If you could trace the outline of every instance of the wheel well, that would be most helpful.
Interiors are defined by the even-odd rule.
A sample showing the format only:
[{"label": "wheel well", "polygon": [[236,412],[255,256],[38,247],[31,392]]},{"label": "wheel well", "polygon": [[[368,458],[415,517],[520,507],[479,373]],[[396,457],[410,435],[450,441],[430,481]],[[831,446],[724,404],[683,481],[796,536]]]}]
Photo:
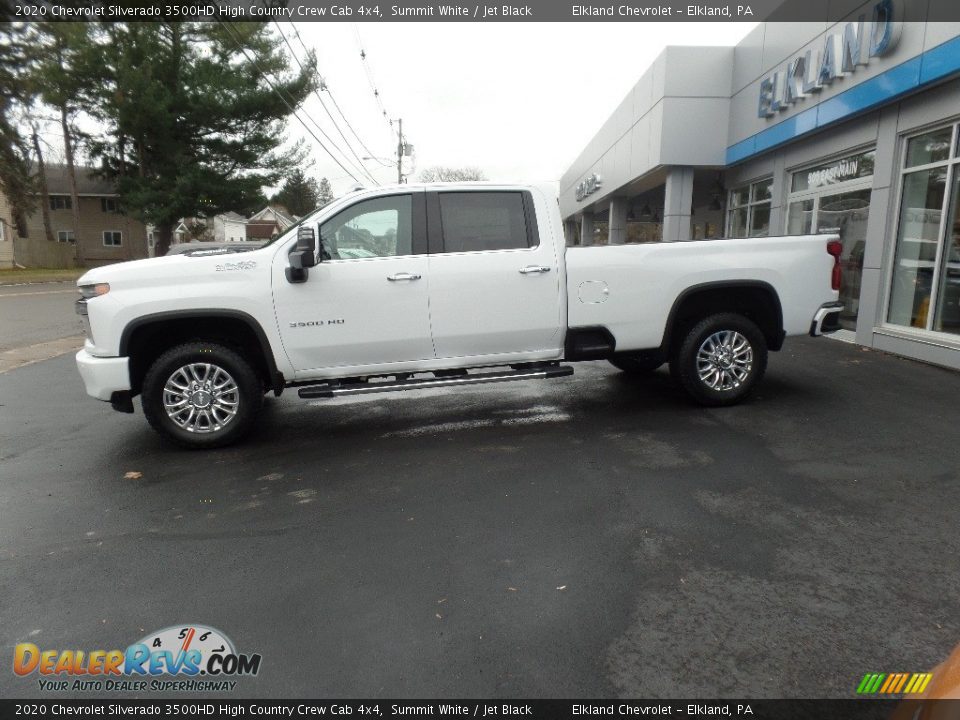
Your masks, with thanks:
[{"label": "wheel well", "polygon": [[272,357],[268,357],[269,345],[248,320],[234,316],[179,316],[170,318],[160,318],[143,322],[124,335],[124,339],[121,343],[121,353],[129,357],[132,395],[141,393],[143,379],[152,363],[164,352],[174,346],[192,341],[212,342],[229,347],[249,360],[267,388],[283,387],[275,368]]},{"label": "wheel well", "polygon": [[687,329],[703,318],[719,313],[730,312],[741,314],[755,323],[764,335],[769,349],[775,351],[781,349],[784,337],[782,311],[779,299],[774,289],[765,283],[735,284],[711,285],[692,289],[678,299],[667,322],[662,350],[669,355],[681,341]]}]

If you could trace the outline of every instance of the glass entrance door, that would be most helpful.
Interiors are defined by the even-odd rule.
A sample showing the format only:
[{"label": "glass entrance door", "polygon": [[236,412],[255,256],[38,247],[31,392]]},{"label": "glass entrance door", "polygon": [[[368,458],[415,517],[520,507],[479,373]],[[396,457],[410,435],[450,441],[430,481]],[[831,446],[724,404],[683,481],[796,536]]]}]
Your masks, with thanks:
[{"label": "glass entrance door", "polygon": [[844,329],[855,330],[857,321],[875,155],[873,149],[792,173],[791,188],[786,218],[786,234],[837,234],[844,248],[840,259],[842,270],[839,298],[844,305],[840,318],[840,324]]},{"label": "glass entrance door", "polygon": [[838,234],[843,247],[841,258],[842,271],[839,298],[844,306],[840,316],[840,326],[855,331],[858,312],[871,190],[862,189],[853,191],[819,197],[814,232],[822,234]]},{"label": "glass entrance door", "polygon": [[791,201],[787,215],[787,234],[838,234],[843,247],[841,258],[842,271],[839,298],[844,306],[840,316],[840,326],[846,329],[855,330],[858,311],[871,191],[869,187],[845,192],[817,195],[804,199]]}]

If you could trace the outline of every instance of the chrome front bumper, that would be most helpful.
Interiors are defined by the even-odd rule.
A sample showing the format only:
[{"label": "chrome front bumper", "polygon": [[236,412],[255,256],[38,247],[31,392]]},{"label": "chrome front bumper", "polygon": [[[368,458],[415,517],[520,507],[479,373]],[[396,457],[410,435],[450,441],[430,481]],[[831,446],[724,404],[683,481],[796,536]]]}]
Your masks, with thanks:
[{"label": "chrome front bumper", "polygon": [[844,307],[843,303],[839,302],[831,302],[821,306],[816,313],[812,321],[809,334],[814,337],[829,334],[834,332],[840,328],[839,321],[840,314]]}]

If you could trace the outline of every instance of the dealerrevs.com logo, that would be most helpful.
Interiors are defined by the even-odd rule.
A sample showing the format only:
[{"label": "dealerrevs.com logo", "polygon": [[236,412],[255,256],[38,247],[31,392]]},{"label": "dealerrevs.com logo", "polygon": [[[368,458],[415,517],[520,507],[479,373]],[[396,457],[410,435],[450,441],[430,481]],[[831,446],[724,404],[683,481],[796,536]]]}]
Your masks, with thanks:
[{"label": "dealerrevs.com logo", "polygon": [[214,628],[197,624],[172,626],[146,636],[123,650],[107,650],[43,649],[32,643],[19,643],[14,650],[13,672],[18,676],[29,677],[36,674],[41,691],[87,691],[110,692],[177,691],[233,691],[237,684],[237,677],[258,675],[262,655],[237,653],[233,644],[224,634]]}]

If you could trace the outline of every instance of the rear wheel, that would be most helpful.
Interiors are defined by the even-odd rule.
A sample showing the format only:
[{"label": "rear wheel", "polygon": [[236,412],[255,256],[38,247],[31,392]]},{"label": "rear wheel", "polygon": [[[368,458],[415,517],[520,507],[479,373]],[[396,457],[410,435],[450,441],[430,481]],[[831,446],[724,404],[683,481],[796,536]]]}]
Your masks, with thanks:
[{"label": "rear wheel", "polygon": [[615,367],[628,374],[633,375],[645,375],[651,373],[659,368],[664,363],[664,359],[658,355],[648,355],[637,353],[632,354],[622,354],[609,358],[609,362]]},{"label": "rear wheel", "polygon": [[684,336],[671,362],[671,370],[685,391],[700,404],[707,406],[722,406],[735,404],[747,396],[764,375],[767,363],[767,345],[764,335],[752,321],[740,314],[724,313],[707,317],[693,326]]},{"label": "rear wheel", "polygon": [[144,413],[151,426],[165,437],[184,447],[195,448],[223,447],[242,438],[250,429],[263,400],[262,383],[250,363],[232,349],[213,343],[193,342],[172,348],[161,355],[152,365],[144,378],[142,400]]}]

